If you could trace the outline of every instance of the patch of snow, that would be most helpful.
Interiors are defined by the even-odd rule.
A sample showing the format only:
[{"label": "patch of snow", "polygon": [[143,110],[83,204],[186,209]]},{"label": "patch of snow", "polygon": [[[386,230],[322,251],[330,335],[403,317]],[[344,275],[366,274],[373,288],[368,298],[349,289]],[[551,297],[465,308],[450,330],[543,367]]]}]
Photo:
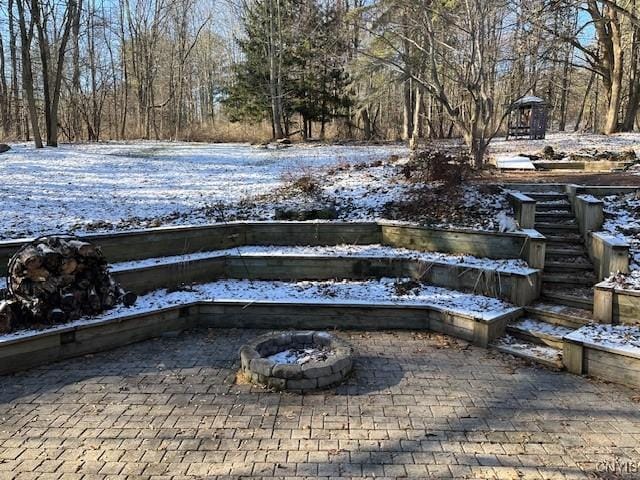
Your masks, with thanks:
[{"label": "patch of snow", "polygon": [[551,146],[556,152],[573,152],[584,149],[592,149],[614,151],[634,150],[640,154],[640,133],[636,132],[622,133],[611,135],[606,135],[583,133],[556,132],[547,134],[545,139],[536,140],[522,139],[507,141],[504,137],[494,139],[490,145],[490,152],[495,155],[502,154],[516,155],[521,154],[539,154],[545,146]]},{"label": "patch of snow", "polygon": [[640,197],[635,193],[619,194],[602,197],[604,204],[604,221],[602,229],[614,237],[622,240],[630,245],[630,274],[616,274],[606,280],[609,285],[630,290],[640,290]]},{"label": "patch of snow", "polygon": [[[62,145],[58,148],[36,149],[26,144],[13,144],[11,150],[3,155],[0,164],[0,198],[4,199],[0,216],[0,237],[5,239],[71,231],[77,232],[140,228],[163,224],[210,223],[222,214],[232,214],[248,200],[271,193],[283,186],[283,178],[290,174],[308,170],[313,173],[338,164],[352,165],[367,162],[388,160],[391,155],[405,156],[409,150],[401,145],[363,146],[296,145],[285,149],[257,149],[247,144],[211,144],[156,142],[109,143]],[[355,173],[350,171],[336,181],[335,190],[347,200],[362,202],[361,208],[366,210],[376,206],[375,192],[383,202],[383,195],[394,196],[401,187],[390,186],[388,180],[395,167],[386,165]],[[251,210],[252,219],[273,213],[273,205],[267,205],[264,212]]]},{"label": "patch of snow", "polygon": [[532,103],[545,103],[545,102],[542,98],[532,95],[527,95],[522,97],[521,97],[515,101],[514,101],[512,105],[516,105]]},{"label": "patch of snow", "polygon": [[608,350],[627,353],[635,357],[640,358],[640,326],[597,324],[591,324],[583,327],[570,334],[567,338],[603,349]]},{"label": "patch of snow", "polygon": [[500,169],[507,170],[535,170],[535,167],[533,163],[530,158],[522,155],[514,155],[507,153],[505,154],[500,154],[494,155],[494,159],[496,167]]},{"label": "patch of snow", "polygon": [[46,328],[41,330],[26,330],[0,335],[0,343],[35,334],[59,329],[96,323],[129,315],[138,314],[200,301],[242,301],[249,307],[253,302],[294,303],[299,305],[312,304],[393,305],[433,307],[481,319],[489,319],[499,315],[512,312],[516,307],[504,301],[489,297],[423,284],[407,293],[399,293],[395,290],[399,282],[410,282],[410,279],[382,278],[378,280],[356,281],[308,281],[292,282],[270,281],[226,280],[185,287],[185,289],[176,291],[158,290],[139,297],[135,305],[130,307],[121,305],[95,317],[80,319],[69,323]]},{"label": "patch of snow", "polygon": [[300,349],[288,349],[266,357],[269,360],[271,360],[277,364],[288,364],[303,365],[311,361],[325,361],[329,357],[336,354],[334,350],[323,348],[304,348]]},{"label": "patch of snow", "polygon": [[585,201],[590,202],[598,202],[601,200],[596,197],[590,194],[581,194],[576,197],[579,198]]},{"label": "patch of snow", "polygon": [[347,245],[343,244],[334,246],[249,246],[179,255],[116,263],[111,265],[111,271],[119,271],[165,264],[185,262],[223,256],[312,256],[347,257],[402,258],[408,258],[427,261],[478,267],[497,270],[502,272],[529,273],[534,272],[523,259],[502,259],[497,260],[466,255],[459,255],[436,252],[424,252],[403,248],[390,247],[378,244],[360,245]]},{"label": "patch of snow", "polygon": [[509,325],[520,330],[535,332],[561,338],[569,334],[574,331],[574,329],[532,319],[525,318],[514,321]]},{"label": "patch of snow", "polygon": [[524,342],[509,335],[505,335],[494,342],[494,346],[501,346],[528,356],[542,358],[553,362],[557,362],[561,360],[562,354],[559,350],[554,348],[536,344]]},{"label": "patch of snow", "polygon": [[500,232],[512,232],[518,230],[518,226],[514,218],[510,216],[505,212],[500,212],[497,217]]}]

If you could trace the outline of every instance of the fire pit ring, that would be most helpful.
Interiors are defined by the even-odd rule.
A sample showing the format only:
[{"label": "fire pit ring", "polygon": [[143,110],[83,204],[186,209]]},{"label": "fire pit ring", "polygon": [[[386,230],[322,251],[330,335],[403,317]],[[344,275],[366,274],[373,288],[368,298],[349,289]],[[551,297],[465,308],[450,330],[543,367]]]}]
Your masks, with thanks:
[{"label": "fire pit ring", "polygon": [[353,349],[348,343],[326,332],[310,331],[271,333],[260,336],[240,349],[242,374],[253,383],[279,390],[302,392],[331,387],[343,381],[353,369]]}]

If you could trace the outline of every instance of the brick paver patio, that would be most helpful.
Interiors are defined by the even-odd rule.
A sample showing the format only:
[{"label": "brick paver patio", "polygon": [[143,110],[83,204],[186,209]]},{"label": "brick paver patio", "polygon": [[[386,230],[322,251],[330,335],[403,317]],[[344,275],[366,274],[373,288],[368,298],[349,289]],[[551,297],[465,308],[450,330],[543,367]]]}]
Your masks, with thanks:
[{"label": "brick paver patio", "polygon": [[601,472],[605,462],[632,469],[640,463],[640,405],[635,391],[525,365],[511,358],[444,337],[413,332],[357,332],[339,333],[354,345],[358,358],[354,377],[336,390],[303,396],[268,392],[246,384],[235,384],[239,346],[263,331],[249,330],[216,330],[191,332],[138,344],[0,378],[0,478],[156,479],[252,477],[529,478],[640,478],[640,472],[608,476]]}]

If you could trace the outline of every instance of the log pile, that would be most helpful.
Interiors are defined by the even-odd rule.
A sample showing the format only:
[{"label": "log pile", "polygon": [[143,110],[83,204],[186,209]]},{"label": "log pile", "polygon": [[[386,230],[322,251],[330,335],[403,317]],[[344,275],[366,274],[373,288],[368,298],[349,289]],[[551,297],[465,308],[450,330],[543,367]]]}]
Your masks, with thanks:
[{"label": "log pile", "polygon": [[98,247],[72,236],[49,236],[37,239],[21,248],[12,258],[9,263],[7,282],[8,292],[5,300],[0,302],[0,332],[21,328],[62,323],[88,315],[94,315],[111,308],[120,302],[130,307],[136,300],[135,294],[123,290],[109,273],[107,262]]}]

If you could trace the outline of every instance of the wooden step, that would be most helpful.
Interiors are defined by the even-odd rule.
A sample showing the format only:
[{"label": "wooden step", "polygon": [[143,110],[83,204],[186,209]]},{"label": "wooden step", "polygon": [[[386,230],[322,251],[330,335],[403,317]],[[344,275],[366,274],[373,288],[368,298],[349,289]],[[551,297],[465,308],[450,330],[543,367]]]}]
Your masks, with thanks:
[{"label": "wooden step", "polygon": [[532,198],[538,202],[549,202],[554,201],[563,200],[568,202],[568,197],[566,193],[552,192],[522,192],[526,195]]},{"label": "wooden step", "polygon": [[562,245],[569,244],[583,244],[584,242],[582,235],[571,233],[567,233],[563,234],[559,233],[554,233],[544,234],[547,244],[558,244]]},{"label": "wooden step", "polygon": [[544,271],[542,277],[543,284],[579,285],[580,286],[592,286],[596,284],[597,280],[594,273],[590,272],[581,272],[580,274],[570,273],[562,273],[548,272]]},{"label": "wooden step", "polygon": [[580,243],[574,246],[565,244],[561,245],[553,245],[547,245],[545,251],[545,256],[556,256],[563,257],[567,256],[571,257],[582,256],[586,256],[584,247]]},{"label": "wooden step", "polygon": [[548,232],[553,234],[560,233],[579,233],[579,226],[575,222],[575,220],[560,223],[536,222],[535,225],[535,229],[543,233]]},{"label": "wooden step", "polygon": [[584,272],[582,271],[593,272],[594,270],[594,265],[589,262],[555,261],[545,260],[544,271],[549,272],[556,272],[560,273],[567,272]]},{"label": "wooden step", "polygon": [[544,288],[542,291],[541,299],[543,303],[552,303],[559,304],[591,312],[593,311],[593,289],[574,289],[564,290],[556,288],[549,290]]},{"label": "wooden step", "polygon": [[555,223],[555,221],[574,220],[575,222],[575,218],[573,213],[569,211],[561,212],[540,212],[536,211],[535,216],[536,223],[537,222]]},{"label": "wooden step", "polygon": [[574,331],[575,329],[557,325],[531,318],[522,318],[510,323],[507,327],[507,332],[515,338],[519,338],[528,342],[552,347],[558,349],[562,349],[563,345],[563,337]]},{"label": "wooden step", "polygon": [[592,311],[585,309],[563,305],[538,302],[525,308],[527,317],[546,322],[555,325],[571,328],[579,328],[593,321]]},{"label": "wooden step", "polygon": [[505,335],[494,342],[491,346],[501,352],[508,354],[555,369],[563,369],[562,355],[562,351],[553,347],[545,346],[517,339],[509,335]]},{"label": "wooden step", "polygon": [[571,213],[571,206],[568,201],[565,203],[558,204],[550,203],[546,203],[536,202],[536,214],[540,213],[545,214],[549,212],[554,212]]}]

